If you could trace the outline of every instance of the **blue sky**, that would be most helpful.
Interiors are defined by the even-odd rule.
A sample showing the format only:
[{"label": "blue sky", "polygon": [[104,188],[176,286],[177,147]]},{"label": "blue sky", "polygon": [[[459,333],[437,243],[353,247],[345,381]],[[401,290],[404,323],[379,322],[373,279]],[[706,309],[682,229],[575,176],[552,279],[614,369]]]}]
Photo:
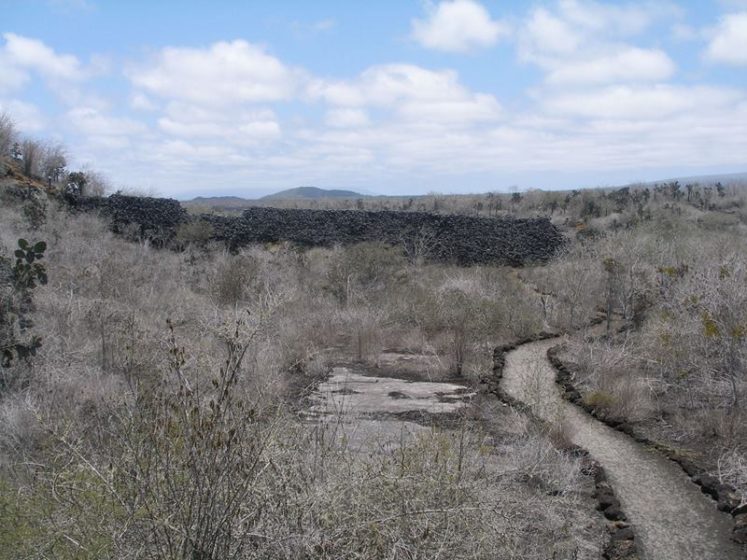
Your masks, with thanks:
[{"label": "blue sky", "polygon": [[239,2],[54,0],[0,0],[0,110],[10,114],[24,134],[65,144],[73,167],[89,166],[104,173],[114,185],[179,197],[232,194],[250,197],[301,185],[353,189],[382,194],[407,194],[610,185],[676,176],[747,171],[747,0],[684,2],[561,0],[522,2],[477,0],[352,2],[314,1]]}]

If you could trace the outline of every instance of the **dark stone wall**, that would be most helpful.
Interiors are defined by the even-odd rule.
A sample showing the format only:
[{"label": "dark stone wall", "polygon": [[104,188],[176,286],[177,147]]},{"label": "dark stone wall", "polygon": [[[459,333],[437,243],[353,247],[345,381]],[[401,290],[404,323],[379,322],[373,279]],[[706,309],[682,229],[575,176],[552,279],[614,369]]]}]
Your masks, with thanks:
[{"label": "dark stone wall", "polygon": [[191,218],[177,200],[158,198],[115,195],[103,198],[66,196],[66,200],[73,209],[84,211],[100,211],[103,215],[111,220],[112,228],[115,233],[122,233],[126,232],[137,235],[142,238],[149,239],[161,245],[169,242],[174,236],[179,225],[186,222]]},{"label": "dark stone wall", "polygon": [[234,248],[258,242],[291,241],[306,246],[328,246],[373,241],[410,247],[425,245],[430,260],[453,262],[462,265],[491,264],[521,265],[530,262],[542,262],[550,258],[563,243],[563,237],[547,219],[518,219],[514,220],[409,212],[377,211],[283,209],[269,208],[250,208],[239,218],[201,217],[212,225],[216,239],[224,241]]},{"label": "dark stone wall", "polygon": [[255,243],[289,241],[304,246],[328,246],[374,241],[411,248],[424,245],[427,259],[464,265],[481,264],[499,264],[515,266],[548,260],[563,243],[563,237],[548,219],[498,219],[414,212],[249,208],[239,217],[225,217],[206,215],[190,217],[176,200],[115,195],[107,198],[68,197],[71,207],[81,210],[98,210],[111,219],[114,232],[134,233],[162,244],[168,243],[174,236],[179,225],[192,220],[202,220],[212,224],[214,240],[225,242],[232,250]]}]

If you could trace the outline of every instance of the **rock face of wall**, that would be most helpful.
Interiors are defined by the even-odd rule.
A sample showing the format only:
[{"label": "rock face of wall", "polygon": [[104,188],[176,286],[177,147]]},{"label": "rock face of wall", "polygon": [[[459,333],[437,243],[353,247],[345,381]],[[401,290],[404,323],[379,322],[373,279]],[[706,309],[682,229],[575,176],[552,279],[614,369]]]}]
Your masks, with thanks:
[{"label": "rock face of wall", "polygon": [[173,238],[179,225],[187,222],[190,218],[188,214],[178,201],[173,199],[114,195],[104,198],[82,197],[70,197],[66,199],[70,206],[78,210],[90,211],[97,210],[111,220],[112,228],[115,233],[122,233],[129,230],[142,238],[150,239],[158,244],[165,244]]},{"label": "rock face of wall", "polygon": [[453,262],[461,265],[492,264],[520,265],[548,260],[563,243],[563,237],[547,219],[524,219],[510,220],[410,212],[334,210],[296,210],[269,208],[250,208],[239,218],[202,217],[211,223],[216,237],[234,247],[260,242],[291,241],[306,246],[328,246],[373,241],[404,246],[410,252],[421,252],[431,260]]},{"label": "rock face of wall", "polygon": [[500,219],[410,212],[249,208],[240,217],[200,216],[191,218],[176,200],[115,195],[107,198],[77,198],[70,201],[71,206],[83,210],[98,210],[111,219],[115,231],[120,232],[139,228],[138,235],[166,244],[174,235],[178,226],[191,220],[202,220],[211,224],[215,240],[225,242],[232,250],[255,243],[289,241],[304,246],[329,246],[373,241],[404,246],[409,253],[422,255],[426,259],[463,265],[486,264],[520,265],[548,260],[563,243],[563,235],[546,219]]}]

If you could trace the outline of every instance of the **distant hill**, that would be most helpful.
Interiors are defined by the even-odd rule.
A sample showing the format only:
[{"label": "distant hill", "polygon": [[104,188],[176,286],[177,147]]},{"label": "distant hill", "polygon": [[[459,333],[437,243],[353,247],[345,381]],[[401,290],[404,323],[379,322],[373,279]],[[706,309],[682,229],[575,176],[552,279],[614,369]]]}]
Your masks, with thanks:
[{"label": "distant hill", "polygon": [[335,198],[363,198],[367,196],[353,191],[333,189],[323,189],[311,186],[304,186],[285,190],[260,198],[264,201],[271,200],[304,199]]},{"label": "distant hill", "polygon": [[193,199],[180,202],[185,208],[209,208],[214,210],[232,213],[254,206],[263,206],[276,204],[282,201],[295,201],[302,204],[306,201],[310,201],[326,199],[352,199],[369,198],[370,196],[352,191],[333,189],[325,189],[309,186],[304,186],[278,192],[258,199],[248,199],[235,196],[223,196],[207,197],[199,196]]}]

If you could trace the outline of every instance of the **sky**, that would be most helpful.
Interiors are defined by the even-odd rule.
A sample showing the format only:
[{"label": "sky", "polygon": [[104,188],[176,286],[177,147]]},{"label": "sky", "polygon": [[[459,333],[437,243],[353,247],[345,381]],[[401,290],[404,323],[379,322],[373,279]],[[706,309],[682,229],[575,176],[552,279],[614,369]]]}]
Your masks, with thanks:
[{"label": "sky", "polygon": [[356,190],[374,194],[456,193],[607,186],[672,177],[747,171],[747,0],[655,1],[540,0],[533,2],[498,0],[260,1],[0,0],[0,107],[25,135],[65,145],[71,168],[89,167],[103,173],[114,186],[179,198],[226,195],[253,197],[303,185]]}]

